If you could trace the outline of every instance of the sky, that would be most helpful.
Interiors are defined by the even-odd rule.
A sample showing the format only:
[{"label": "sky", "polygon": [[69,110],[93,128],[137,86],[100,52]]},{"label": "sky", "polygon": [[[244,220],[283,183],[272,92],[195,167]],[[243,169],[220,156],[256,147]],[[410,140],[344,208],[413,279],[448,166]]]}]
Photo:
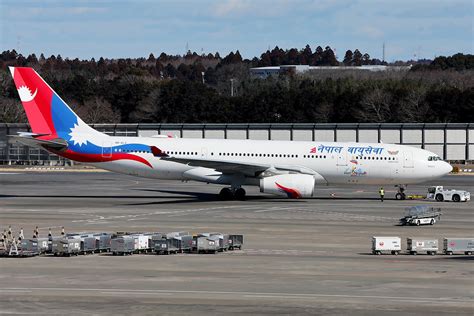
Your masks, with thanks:
[{"label": "sky", "polygon": [[329,46],[336,50],[337,59],[342,60],[346,49],[368,52],[371,57],[382,59],[382,47],[385,42],[386,61],[427,58],[458,53],[473,53],[474,49],[474,0],[219,0],[138,0],[134,1],[112,0],[98,1],[84,0],[28,0],[0,0],[0,51],[15,49],[24,55],[44,53],[46,57],[59,54],[63,57],[86,59],[104,57],[110,58],[147,57],[152,52],[156,57],[162,52],[169,54],[184,54],[187,48],[198,53],[218,53],[222,56],[238,49],[244,58],[258,57],[269,48],[277,46],[284,49],[295,48],[301,49],[309,44],[313,50],[318,46]]}]

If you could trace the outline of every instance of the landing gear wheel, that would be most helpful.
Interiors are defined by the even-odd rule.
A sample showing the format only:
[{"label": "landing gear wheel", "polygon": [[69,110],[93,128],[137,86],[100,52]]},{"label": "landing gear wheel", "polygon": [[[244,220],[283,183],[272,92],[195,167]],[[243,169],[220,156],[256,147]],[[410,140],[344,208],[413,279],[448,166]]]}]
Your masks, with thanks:
[{"label": "landing gear wheel", "polygon": [[245,200],[246,195],[246,191],[242,188],[238,188],[235,192],[234,195],[237,200]]},{"label": "landing gear wheel", "polygon": [[396,200],[404,200],[406,199],[406,195],[403,193],[397,193],[395,196]]},{"label": "landing gear wheel", "polygon": [[222,200],[229,200],[233,199],[234,195],[231,189],[229,188],[224,188],[220,191],[219,195]]}]

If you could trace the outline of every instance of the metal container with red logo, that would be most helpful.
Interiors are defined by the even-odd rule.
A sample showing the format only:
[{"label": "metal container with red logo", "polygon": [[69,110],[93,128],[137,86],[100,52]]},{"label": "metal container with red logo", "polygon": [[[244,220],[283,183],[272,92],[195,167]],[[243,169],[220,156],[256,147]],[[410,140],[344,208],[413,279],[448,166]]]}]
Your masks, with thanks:
[{"label": "metal container with red logo", "polygon": [[401,238],[399,237],[374,237],[376,236],[372,237],[372,253],[376,255],[380,255],[384,253],[390,253],[393,255],[398,255],[401,250]]},{"label": "metal container with red logo", "polygon": [[456,253],[463,253],[466,255],[470,255],[474,253],[474,238],[444,238],[444,253],[450,255],[452,255]]}]

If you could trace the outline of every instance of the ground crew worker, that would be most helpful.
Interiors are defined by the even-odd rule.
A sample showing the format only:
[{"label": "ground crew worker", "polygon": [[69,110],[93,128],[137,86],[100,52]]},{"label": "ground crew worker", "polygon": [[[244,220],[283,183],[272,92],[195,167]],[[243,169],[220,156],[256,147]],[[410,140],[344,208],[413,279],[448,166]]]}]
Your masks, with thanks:
[{"label": "ground crew worker", "polygon": [[10,224],[8,230],[8,236],[10,240],[12,236],[12,229]]},{"label": "ground crew worker", "polygon": [[24,239],[24,235],[23,228],[20,228],[20,231],[18,239],[21,243],[22,239]]},{"label": "ground crew worker", "polygon": [[34,230],[33,237],[34,238],[38,238],[39,236],[39,229],[37,225]]},{"label": "ground crew worker", "polygon": [[50,229],[49,227],[48,232],[48,237],[52,237],[51,227]]},{"label": "ground crew worker", "polygon": [[62,226],[61,231],[61,235],[64,236],[65,235],[65,231],[64,226]]},{"label": "ground crew worker", "polygon": [[384,200],[384,190],[382,186],[379,191],[381,202],[385,201]]}]

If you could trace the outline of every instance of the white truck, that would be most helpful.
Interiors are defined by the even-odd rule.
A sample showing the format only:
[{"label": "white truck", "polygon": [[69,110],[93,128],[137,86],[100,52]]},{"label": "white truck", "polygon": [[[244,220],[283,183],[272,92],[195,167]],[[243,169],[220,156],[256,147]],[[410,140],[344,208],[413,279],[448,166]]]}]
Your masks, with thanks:
[{"label": "white truck", "polygon": [[380,255],[385,252],[389,252],[393,255],[398,255],[401,250],[401,238],[399,237],[374,237],[376,236],[372,237],[372,253],[375,255]]},{"label": "white truck", "polygon": [[453,190],[444,189],[443,186],[433,186],[428,188],[428,192],[427,199],[430,200],[434,200],[439,202],[446,201],[462,202],[466,202],[470,200],[470,193],[466,191],[453,189]]}]

